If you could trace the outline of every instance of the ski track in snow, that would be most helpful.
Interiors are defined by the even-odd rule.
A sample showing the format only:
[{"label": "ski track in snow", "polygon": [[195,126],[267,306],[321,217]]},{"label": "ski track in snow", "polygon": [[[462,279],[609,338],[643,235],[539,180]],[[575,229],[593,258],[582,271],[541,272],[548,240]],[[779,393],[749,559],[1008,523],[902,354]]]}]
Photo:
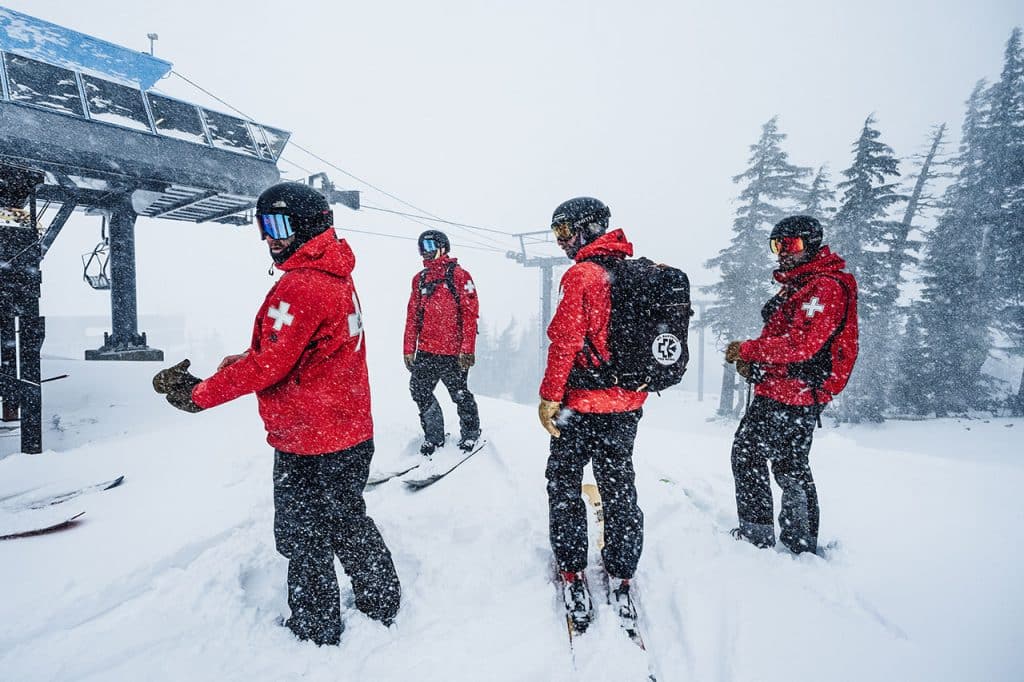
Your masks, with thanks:
[{"label": "ski track in snow", "polygon": [[[125,485],[77,498],[87,513],[78,529],[0,543],[0,678],[28,682],[47,680],[456,680],[628,682],[647,679],[644,656],[622,631],[595,571],[590,580],[598,616],[589,631],[577,639],[575,672],[557,594],[551,582],[544,469],[548,446],[532,407],[479,397],[486,448],[434,487],[412,492],[395,480],[365,493],[368,507],[393,553],[403,588],[403,606],[393,628],[385,628],[356,611],[347,578],[340,574],[345,632],[339,648],[298,643],[277,621],[288,613],[284,561],[274,549],[271,463],[251,398],[198,415],[179,415],[145,391],[150,367],[97,368],[81,362],[50,360],[55,372],[73,370],[46,405],[63,413],[64,432],[47,434],[47,444],[63,450],[36,456],[0,454],[0,498],[126,475]],[[713,406],[672,391],[647,403],[635,455],[640,506],[645,514],[645,546],[636,577],[643,634],[659,681],[1011,679],[1024,663],[1011,634],[1024,603],[1018,580],[1022,555],[1013,547],[995,556],[984,552],[1017,530],[1024,506],[1014,493],[1024,482],[1021,463],[1002,423],[971,426],[991,451],[982,464],[961,453],[971,441],[953,420],[932,424],[930,437],[917,423],[820,430],[811,460],[822,501],[822,542],[840,540],[822,557],[758,550],[729,536],[735,518],[729,451],[734,423],[704,420]],[[377,433],[373,472],[392,471],[418,461],[415,412],[400,380],[392,392],[375,396]],[[96,378],[111,370],[123,379],[107,387],[119,397],[105,397]],[[96,392],[93,402],[81,402],[77,380]],[[441,400],[449,425],[457,424],[449,404]]]}]

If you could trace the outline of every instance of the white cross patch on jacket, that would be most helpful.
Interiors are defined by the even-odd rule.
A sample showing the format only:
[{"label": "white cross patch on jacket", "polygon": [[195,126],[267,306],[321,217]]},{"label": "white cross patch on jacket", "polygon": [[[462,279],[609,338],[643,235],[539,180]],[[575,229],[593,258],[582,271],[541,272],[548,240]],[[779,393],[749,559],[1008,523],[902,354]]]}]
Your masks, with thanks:
[{"label": "white cross patch on jacket", "polygon": [[280,331],[286,325],[291,325],[294,319],[294,315],[288,313],[290,304],[282,300],[277,307],[271,307],[268,311],[268,316],[276,321],[273,326],[274,331]]},{"label": "white cross patch on jacket", "polygon": [[352,294],[352,301],[355,309],[354,312],[348,315],[348,324],[350,336],[360,336],[356,346],[357,352],[361,347],[363,336],[363,322],[361,312],[361,307],[357,296],[354,291]]},{"label": "white cross patch on jacket", "polygon": [[818,312],[824,311],[824,305],[820,304],[818,297],[812,297],[809,301],[805,302],[801,307],[806,313],[807,317],[812,318]]}]

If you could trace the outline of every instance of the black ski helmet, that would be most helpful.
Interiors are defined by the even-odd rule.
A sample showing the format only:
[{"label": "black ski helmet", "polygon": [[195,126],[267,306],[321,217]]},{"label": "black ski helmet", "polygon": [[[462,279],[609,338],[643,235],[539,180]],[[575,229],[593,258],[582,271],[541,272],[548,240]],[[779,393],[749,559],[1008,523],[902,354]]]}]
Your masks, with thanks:
[{"label": "black ski helmet", "polygon": [[417,241],[419,252],[421,256],[426,256],[437,251],[442,251],[447,254],[450,250],[450,242],[446,234],[437,230],[427,230],[419,235]]},{"label": "black ski helmet", "polygon": [[262,238],[266,238],[267,234],[263,226],[263,216],[288,216],[288,222],[294,234],[294,241],[282,253],[273,255],[274,260],[279,264],[284,262],[304,244],[333,226],[333,212],[326,198],[311,186],[297,182],[283,182],[274,185],[267,189],[259,196],[256,206],[256,219],[260,229]]},{"label": "black ski helmet", "polygon": [[820,249],[823,239],[823,230],[821,224],[816,218],[806,215],[796,215],[787,217],[781,220],[773,227],[769,239],[774,239],[786,237],[799,237],[803,239],[807,250],[811,254],[815,253]]},{"label": "black ski helmet", "polygon": [[610,217],[610,209],[598,199],[590,197],[576,197],[560,204],[553,213],[551,224],[552,229],[566,224],[572,236],[579,235],[581,246],[586,244],[607,231]]}]

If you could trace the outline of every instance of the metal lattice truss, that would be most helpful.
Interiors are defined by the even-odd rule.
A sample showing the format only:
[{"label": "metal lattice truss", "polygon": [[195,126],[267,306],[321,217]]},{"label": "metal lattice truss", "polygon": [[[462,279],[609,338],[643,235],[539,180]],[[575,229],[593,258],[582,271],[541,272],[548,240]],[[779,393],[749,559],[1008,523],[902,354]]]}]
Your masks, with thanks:
[{"label": "metal lattice truss", "polygon": [[140,216],[192,222],[204,222],[208,221],[240,225],[249,223],[253,220],[247,213],[254,205],[252,197],[235,194],[219,193],[213,190],[177,185],[171,185],[162,193],[146,192],[152,200],[156,194],[155,199],[139,212]]}]

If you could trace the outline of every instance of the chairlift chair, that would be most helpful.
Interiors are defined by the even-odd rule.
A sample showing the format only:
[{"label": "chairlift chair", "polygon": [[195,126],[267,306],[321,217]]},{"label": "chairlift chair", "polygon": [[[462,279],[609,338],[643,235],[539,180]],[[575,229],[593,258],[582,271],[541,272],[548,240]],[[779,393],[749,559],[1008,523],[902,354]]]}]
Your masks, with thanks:
[{"label": "chairlift chair", "polygon": [[109,275],[109,238],[106,227],[106,218],[104,217],[101,230],[101,240],[91,252],[82,255],[83,269],[83,279],[92,288],[96,290],[108,290],[112,287]]}]

